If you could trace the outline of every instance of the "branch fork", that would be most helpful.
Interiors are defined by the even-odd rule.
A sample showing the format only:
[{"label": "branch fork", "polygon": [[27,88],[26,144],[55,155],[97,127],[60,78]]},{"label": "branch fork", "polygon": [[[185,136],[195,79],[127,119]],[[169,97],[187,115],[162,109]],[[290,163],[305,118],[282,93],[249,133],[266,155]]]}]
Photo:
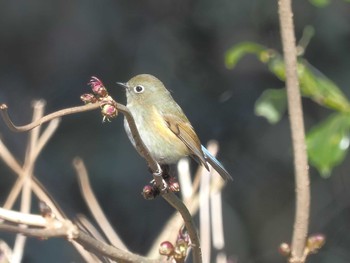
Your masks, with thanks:
[{"label": "branch fork", "polygon": [[[191,215],[184,203],[172,192],[168,192],[168,185],[162,177],[163,171],[161,167],[151,155],[142,140],[137,129],[135,122],[130,112],[126,106],[116,102],[109,95],[102,82],[94,76],[89,83],[92,88],[93,94],[84,94],[81,98],[86,104],[86,105],[64,109],[52,113],[35,120],[29,124],[21,126],[16,126],[11,120],[8,114],[8,108],[6,104],[0,104],[0,114],[11,131],[18,132],[22,132],[31,130],[47,122],[61,117],[66,115],[95,110],[100,108],[104,121],[116,117],[118,112],[123,113],[129,124],[130,130],[133,136],[137,148],[148,164],[151,170],[156,186],[161,190],[163,198],[180,213],[183,218],[189,236],[193,247],[193,262],[198,263],[202,262],[200,243],[196,228]],[[10,226],[5,224],[0,224],[0,229],[30,235],[43,237],[60,236],[64,236],[81,244],[92,243],[96,245],[97,240],[92,241],[91,239],[87,240],[87,235],[77,228],[74,224],[69,221],[60,221],[63,227],[69,230],[68,232],[62,232],[62,228],[53,228],[42,229],[22,228],[14,226]],[[142,262],[152,262],[143,257]],[[43,216],[38,216],[36,220],[43,220]],[[40,222],[50,226],[44,217],[45,222]],[[54,219],[54,225],[59,223]],[[124,261],[127,262],[136,262],[134,261]],[[127,257],[130,258],[130,252]],[[108,256],[113,259],[110,254]]]}]

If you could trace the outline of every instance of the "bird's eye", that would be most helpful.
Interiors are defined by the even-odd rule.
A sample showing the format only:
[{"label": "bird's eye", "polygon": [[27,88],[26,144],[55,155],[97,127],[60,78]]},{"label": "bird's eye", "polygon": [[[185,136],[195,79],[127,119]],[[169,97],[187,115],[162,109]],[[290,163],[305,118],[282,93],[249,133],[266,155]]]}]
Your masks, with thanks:
[{"label": "bird's eye", "polygon": [[140,93],[144,92],[145,88],[141,85],[138,85],[134,87],[135,94],[136,93]]}]

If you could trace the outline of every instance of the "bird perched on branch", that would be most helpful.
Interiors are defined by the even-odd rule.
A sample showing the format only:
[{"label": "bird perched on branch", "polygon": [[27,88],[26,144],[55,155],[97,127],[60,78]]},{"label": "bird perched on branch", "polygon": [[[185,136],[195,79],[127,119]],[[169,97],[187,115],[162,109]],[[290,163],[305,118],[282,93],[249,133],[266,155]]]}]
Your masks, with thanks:
[{"label": "bird perched on branch", "polygon": [[[152,156],[159,164],[170,164],[175,163],[181,158],[185,156],[190,156],[201,163],[209,171],[209,164],[226,180],[232,180],[231,176],[219,161],[213,156],[208,151],[201,143],[191,124],[179,105],[175,102],[170,93],[159,79],[149,74],[142,74],[134,77],[125,83],[117,83],[126,89],[127,107],[130,111],[133,117],[142,140]],[[130,140],[137,150],[135,142],[131,134],[128,122],[124,118],[124,126]]]}]

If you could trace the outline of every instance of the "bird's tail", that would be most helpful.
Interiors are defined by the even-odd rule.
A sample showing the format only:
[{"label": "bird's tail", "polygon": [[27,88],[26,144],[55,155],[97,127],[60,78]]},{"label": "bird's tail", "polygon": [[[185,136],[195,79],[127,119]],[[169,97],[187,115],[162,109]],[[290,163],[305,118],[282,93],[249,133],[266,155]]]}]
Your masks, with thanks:
[{"label": "bird's tail", "polygon": [[205,156],[206,161],[216,170],[225,181],[229,181],[227,180],[233,181],[233,179],[226,169],[223,166],[203,145],[202,144],[201,148]]}]

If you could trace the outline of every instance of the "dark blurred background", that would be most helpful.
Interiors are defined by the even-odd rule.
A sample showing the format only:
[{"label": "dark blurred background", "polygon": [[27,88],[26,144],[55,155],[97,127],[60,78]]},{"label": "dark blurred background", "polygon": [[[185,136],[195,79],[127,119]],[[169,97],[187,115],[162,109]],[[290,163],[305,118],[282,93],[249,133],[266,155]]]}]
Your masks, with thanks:
[{"label": "dark blurred background", "polygon": [[[8,104],[10,114],[16,124],[25,124],[31,120],[31,100],[42,98],[47,102],[47,112],[81,104],[78,96],[90,91],[86,84],[92,75],[99,77],[118,101],[125,102],[125,92],[116,86],[115,81],[126,81],[135,74],[148,73],[156,75],[173,91],[173,96],[182,107],[191,121],[203,143],[211,139],[217,139],[221,146],[219,157],[234,177],[234,182],[227,185],[224,191],[224,212],[227,255],[238,262],[286,262],[276,249],[282,241],[290,241],[294,216],[294,184],[289,125],[286,115],[278,124],[271,126],[265,119],[254,116],[254,102],[265,89],[283,87],[283,83],[278,80],[254,57],[247,57],[233,70],[225,69],[224,52],[239,41],[253,41],[281,51],[276,1],[234,1],[222,0],[174,1],[170,0],[118,1],[89,1],[85,0],[59,1],[45,0],[23,1],[0,1],[0,101]],[[86,161],[93,187],[104,210],[120,235],[133,252],[145,253],[173,210],[161,197],[153,201],[145,201],[140,194],[142,187],[151,179],[145,162],[133,149],[124,132],[121,117],[109,123],[102,123],[99,112],[89,112],[64,117],[59,129],[38,159],[35,173],[71,218],[78,213],[89,214],[79,192],[75,173],[71,164],[74,157],[79,155]],[[342,1],[335,0],[326,8],[317,8],[307,1],[294,1],[296,35],[299,39],[306,24],[314,26],[316,33],[305,54],[305,58],[334,81],[349,95],[350,41],[350,5]],[[349,157],[333,173],[329,179],[322,179],[316,170],[310,168],[312,199],[310,233],[321,232],[327,236],[327,243],[319,253],[310,257],[309,262],[327,262],[338,263],[350,261],[350,216]],[[83,262],[68,242],[60,239],[44,241],[29,239],[23,262]],[[0,120],[0,136],[19,160],[23,160],[28,134],[11,133]],[[304,98],[305,121],[307,129],[327,116],[331,112]],[[4,202],[15,177],[1,161],[0,201]],[[13,235],[0,233],[0,237],[11,242]]]}]

